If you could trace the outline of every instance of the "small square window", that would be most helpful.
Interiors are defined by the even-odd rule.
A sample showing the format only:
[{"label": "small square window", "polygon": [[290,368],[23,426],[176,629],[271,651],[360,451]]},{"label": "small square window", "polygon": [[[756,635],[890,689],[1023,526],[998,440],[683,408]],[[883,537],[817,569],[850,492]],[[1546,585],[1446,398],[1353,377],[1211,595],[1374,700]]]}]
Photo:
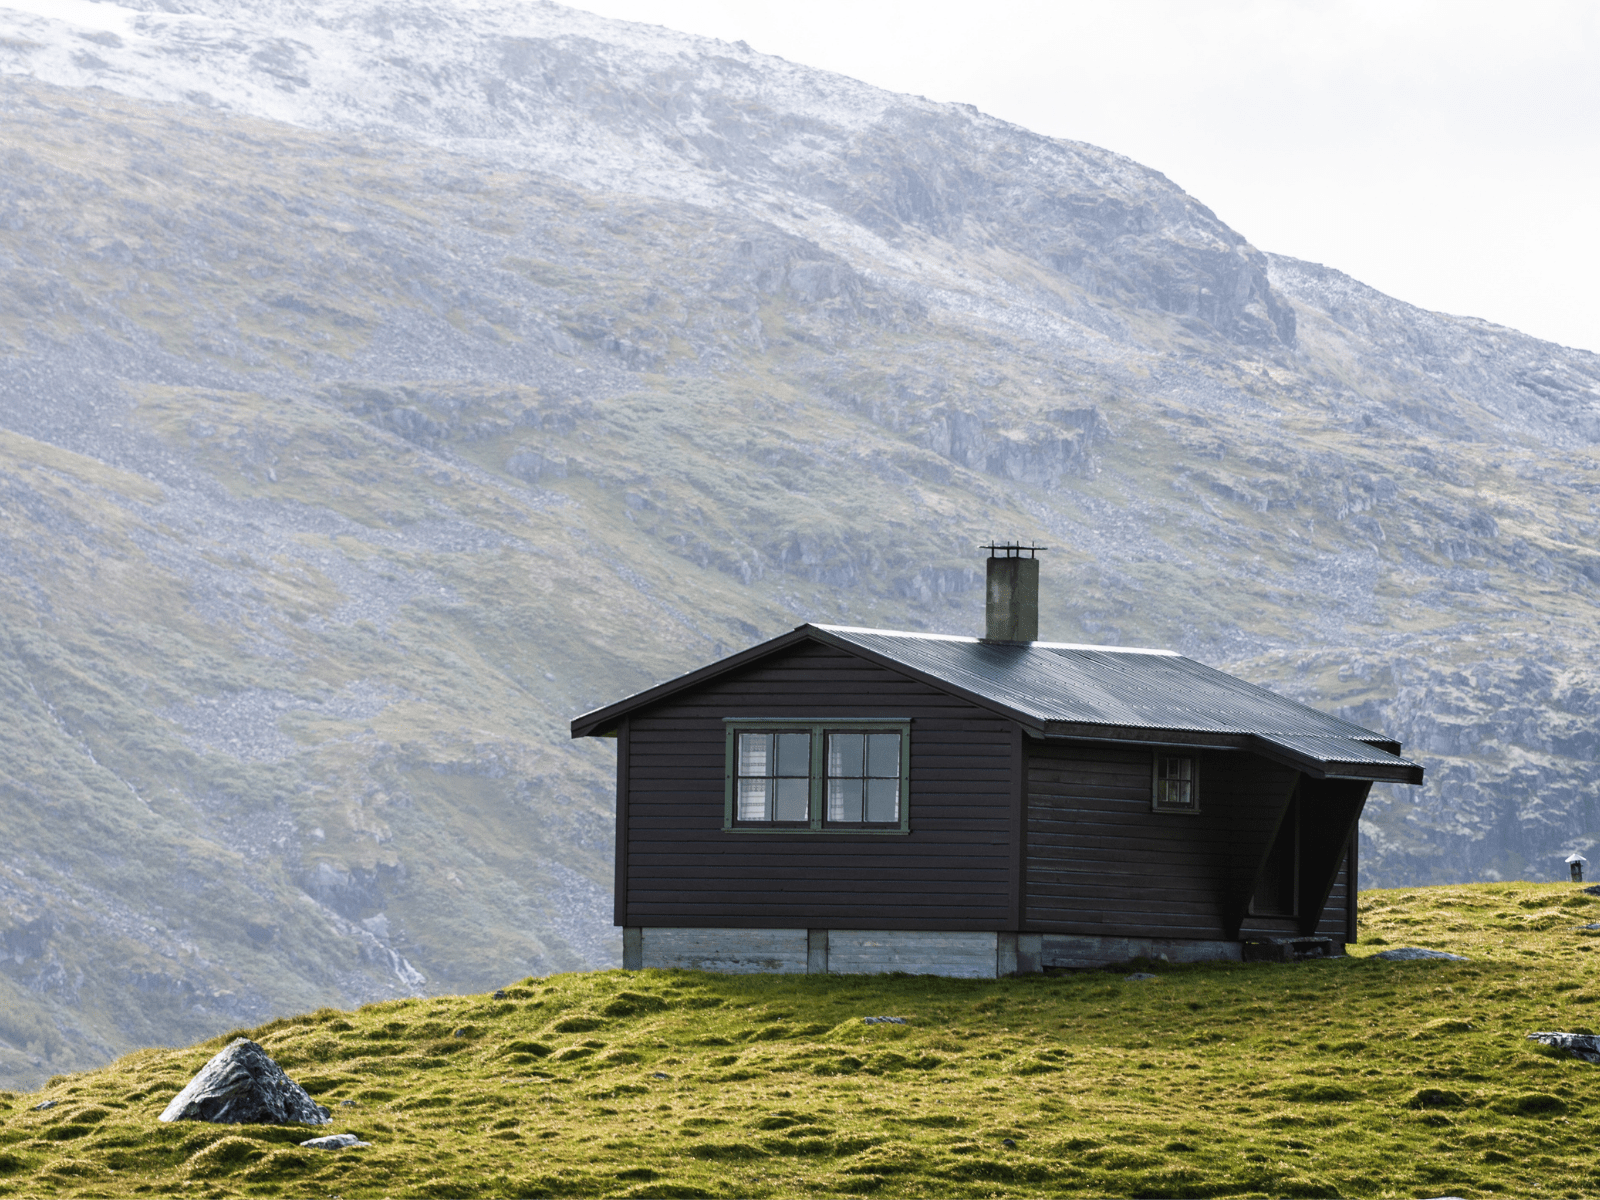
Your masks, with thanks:
[{"label": "small square window", "polygon": [[738,774],[736,784],[736,816],[740,822],[783,823],[805,824],[810,818],[810,780],[811,732],[744,732],[738,736]]},{"label": "small square window", "polygon": [[897,732],[828,732],[826,821],[830,824],[896,824],[900,821],[901,785],[901,734]]},{"label": "small square window", "polygon": [[1153,785],[1152,807],[1154,811],[1194,813],[1199,812],[1196,770],[1196,760],[1191,757],[1184,757],[1159,755],[1155,759]]}]

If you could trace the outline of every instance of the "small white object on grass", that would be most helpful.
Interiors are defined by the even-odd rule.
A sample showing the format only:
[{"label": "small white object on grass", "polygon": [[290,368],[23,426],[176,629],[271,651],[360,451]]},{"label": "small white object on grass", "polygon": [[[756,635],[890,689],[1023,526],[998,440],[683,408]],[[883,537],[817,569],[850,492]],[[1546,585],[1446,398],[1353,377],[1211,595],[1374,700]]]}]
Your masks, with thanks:
[{"label": "small white object on grass", "polygon": [[356,1135],[346,1133],[316,1137],[299,1143],[300,1147],[329,1150],[370,1147],[371,1143],[359,1139]]},{"label": "small white object on grass", "polygon": [[1413,947],[1400,947],[1375,954],[1369,957],[1380,960],[1393,961],[1443,960],[1450,961],[1468,961],[1468,957],[1435,950]]}]

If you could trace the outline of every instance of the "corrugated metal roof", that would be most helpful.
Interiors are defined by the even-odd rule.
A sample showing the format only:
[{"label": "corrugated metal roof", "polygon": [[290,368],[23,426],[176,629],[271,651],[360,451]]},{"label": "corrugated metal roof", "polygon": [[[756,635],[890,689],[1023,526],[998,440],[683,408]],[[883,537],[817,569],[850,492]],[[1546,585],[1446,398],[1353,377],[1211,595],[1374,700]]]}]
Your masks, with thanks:
[{"label": "corrugated metal roof", "polygon": [[806,626],[573,721],[573,736],[604,732],[625,714],[807,639],[821,640],[896,666],[1013,716],[1040,735],[1102,741],[1134,739],[1158,744],[1166,734],[1178,742],[1255,750],[1320,774],[1421,783],[1423,767],[1397,754],[1398,744],[1384,735],[1314,709],[1171,651],[1045,642],[999,643],[973,638],[838,626]]},{"label": "corrugated metal roof", "polygon": [[1141,729],[1265,735],[1280,734],[1389,742],[1384,735],[1321,712],[1183,656],[1165,651],[1052,643],[990,643],[975,639],[829,626],[816,627],[838,639],[993,700],[1047,727],[1054,723],[1128,726]]},{"label": "corrugated metal roof", "polygon": [[1330,764],[1365,765],[1376,764],[1409,763],[1410,761],[1366,742],[1347,738],[1286,735],[1260,735],[1284,749]]}]

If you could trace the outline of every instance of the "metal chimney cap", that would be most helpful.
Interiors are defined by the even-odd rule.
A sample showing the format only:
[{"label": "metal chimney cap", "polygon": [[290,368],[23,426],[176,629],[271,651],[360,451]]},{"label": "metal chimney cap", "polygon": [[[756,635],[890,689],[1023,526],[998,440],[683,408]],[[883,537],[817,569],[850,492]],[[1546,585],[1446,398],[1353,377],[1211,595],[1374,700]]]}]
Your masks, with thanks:
[{"label": "metal chimney cap", "polygon": [[1581,853],[1574,851],[1564,860],[1568,865],[1575,862],[1584,863],[1588,861]]},{"label": "metal chimney cap", "polygon": [[1023,551],[1027,552],[1027,557],[1036,557],[1036,553],[1047,551],[1049,547],[1028,545],[1020,543],[1006,543],[997,542],[982,545],[978,548],[989,550],[991,558],[1018,558],[1023,557]]}]

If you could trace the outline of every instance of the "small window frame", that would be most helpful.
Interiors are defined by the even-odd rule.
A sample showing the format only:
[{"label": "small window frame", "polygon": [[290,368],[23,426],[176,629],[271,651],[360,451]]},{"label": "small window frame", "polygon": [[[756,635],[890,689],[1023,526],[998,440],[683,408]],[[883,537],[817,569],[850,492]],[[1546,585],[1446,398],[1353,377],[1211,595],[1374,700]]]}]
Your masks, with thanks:
[{"label": "small window frame", "polygon": [[[1193,753],[1183,754],[1158,752],[1152,757],[1150,803],[1152,812],[1168,815],[1198,816],[1202,812],[1200,783],[1199,756]],[[1161,801],[1162,763],[1170,760],[1187,760],[1190,764],[1189,780],[1194,803],[1186,807],[1163,805]]]},{"label": "small window frame", "polygon": [[[910,758],[912,718],[904,717],[867,718],[789,718],[725,717],[725,783],[723,833],[775,835],[898,836],[910,834]],[[899,818],[896,824],[828,824],[826,817],[826,735],[831,732],[866,733],[896,733],[900,735]],[[809,819],[806,823],[751,822],[735,820],[737,784],[738,736],[742,733],[803,732],[811,733],[811,759]]]}]

